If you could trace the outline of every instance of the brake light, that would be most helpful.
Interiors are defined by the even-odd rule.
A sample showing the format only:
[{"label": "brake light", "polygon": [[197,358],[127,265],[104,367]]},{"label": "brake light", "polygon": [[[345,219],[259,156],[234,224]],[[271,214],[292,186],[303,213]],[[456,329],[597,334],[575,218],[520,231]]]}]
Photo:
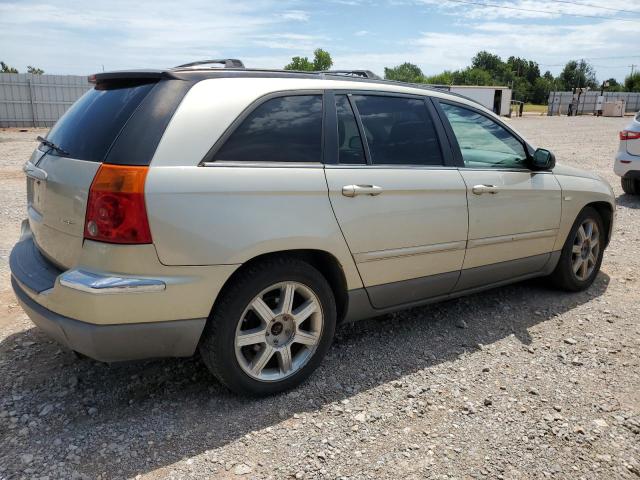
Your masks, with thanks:
[{"label": "brake light", "polygon": [[148,167],[134,166],[126,166],[102,164],[99,169],[92,183],[89,193],[86,214],[84,233],[84,238],[98,241],[123,244],[147,244],[152,242],[144,198],[144,188]]},{"label": "brake light", "polygon": [[631,140],[640,139],[640,131],[634,131],[624,130],[619,133],[620,140]]}]

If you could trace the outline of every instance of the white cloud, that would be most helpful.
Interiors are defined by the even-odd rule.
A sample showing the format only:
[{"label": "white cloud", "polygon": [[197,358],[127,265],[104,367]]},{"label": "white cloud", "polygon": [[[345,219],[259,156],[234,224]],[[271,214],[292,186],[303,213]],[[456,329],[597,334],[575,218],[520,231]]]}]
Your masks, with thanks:
[{"label": "white cloud", "polygon": [[254,44],[273,49],[282,49],[295,51],[301,53],[313,51],[317,47],[318,43],[322,41],[326,42],[328,39],[322,36],[291,33],[281,33],[277,34],[272,34],[256,36]]},{"label": "white cloud", "polygon": [[640,14],[640,8],[631,4],[625,0],[609,0],[599,5],[595,1],[591,7],[569,2],[565,3],[552,0],[492,0],[488,1],[472,0],[416,0],[417,2],[429,7],[433,6],[439,10],[454,15],[474,19],[539,19],[578,18],[611,17],[630,19],[628,14],[614,10],[616,9],[636,12]]},{"label": "white cloud", "polygon": [[463,68],[469,65],[472,57],[480,50],[487,50],[506,59],[511,55],[524,57],[538,62],[542,72],[550,70],[556,75],[568,60],[582,58],[591,59],[600,79],[612,77],[623,79],[629,71],[628,65],[632,59],[602,59],[606,57],[629,55],[628,45],[632,45],[638,32],[633,23],[605,21],[596,25],[576,25],[564,26],[530,23],[524,29],[505,22],[467,22],[464,26],[465,34],[433,32],[424,32],[401,48],[386,53],[339,53],[334,56],[335,69],[366,68],[382,75],[385,67],[391,67],[406,62],[416,63],[427,74],[436,74],[446,69],[451,70]]},{"label": "white cloud", "polygon": [[[282,46],[264,44],[267,35],[288,25],[308,19],[308,14],[300,10],[280,10],[285,2],[274,0],[255,0],[251,2],[228,0],[216,0],[215,4],[205,0],[182,0],[179,4],[170,0],[157,0],[152,5],[124,0],[85,2],[81,0],[69,0],[63,4],[28,1],[0,4],[0,43],[3,47],[4,60],[24,70],[27,64],[37,65],[50,73],[91,73],[104,65],[106,69],[139,68],[162,68],[202,58],[237,56],[245,49],[260,45],[278,49]],[[288,37],[289,47],[293,47],[293,42],[310,42],[311,36],[303,38]],[[287,37],[281,36],[278,41],[287,41]]]},{"label": "white cloud", "polygon": [[309,21],[310,17],[309,13],[301,10],[292,10],[281,13],[277,15],[285,20],[293,20],[298,21],[305,22]]},{"label": "white cloud", "polygon": [[[527,12],[459,3],[452,0],[333,0],[324,4],[301,0],[183,0],[157,0],[152,4],[118,0],[15,0],[8,2],[0,0],[0,40],[2,60],[24,71],[27,64],[35,65],[50,73],[70,73],[85,74],[102,69],[149,68],[162,68],[204,58],[233,57],[244,59],[246,66],[274,68],[282,67],[295,55],[311,56],[315,48],[321,47],[331,52],[337,69],[364,68],[382,74],[385,66],[394,66],[407,61],[418,64],[427,74],[465,67],[478,50],[488,50],[505,57],[515,55],[538,61],[543,71],[548,68],[557,73],[561,68],[548,66],[563,64],[571,58],[592,58],[600,78],[616,77],[622,80],[629,70],[626,66],[639,59],[600,59],[636,54],[638,23],[559,16],[560,12],[631,18],[631,14],[560,3],[554,0],[463,0],[480,3],[556,13]],[[413,15],[437,16],[438,24],[428,31],[429,22],[405,29],[398,21],[408,12]],[[603,6],[640,12],[640,3],[626,0],[608,0]],[[356,23],[353,5],[371,12],[371,17]],[[391,35],[388,29],[394,23],[398,25]]]}]

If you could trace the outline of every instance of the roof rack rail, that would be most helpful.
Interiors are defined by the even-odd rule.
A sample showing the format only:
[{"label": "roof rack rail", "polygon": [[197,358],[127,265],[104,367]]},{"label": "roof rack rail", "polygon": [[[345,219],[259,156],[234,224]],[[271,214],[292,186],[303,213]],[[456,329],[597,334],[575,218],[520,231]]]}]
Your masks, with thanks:
[{"label": "roof rack rail", "polygon": [[224,68],[245,68],[245,67],[242,61],[238,59],[211,59],[209,60],[204,60],[192,62],[174,67],[175,68],[185,68],[203,65],[212,64],[220,64],[224,65]]},{"label": "roof rack rail", "polygon": [[381,78],[370,70],[330,70],[326,71],[322,71],[318,73],[337,75],[341,75],[345,76],[358,77],[370,79],[381,80]]}]

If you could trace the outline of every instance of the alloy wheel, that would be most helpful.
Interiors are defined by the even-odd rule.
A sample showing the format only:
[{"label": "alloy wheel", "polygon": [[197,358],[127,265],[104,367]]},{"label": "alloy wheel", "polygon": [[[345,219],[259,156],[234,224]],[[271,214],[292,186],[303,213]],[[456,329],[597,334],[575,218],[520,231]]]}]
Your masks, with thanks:
[{"label": "alloy wheel", "polygon": [[580,226],[577,231],[574,240],[572,250],[572,271],[578,280],[583,281],[588,279],[595,269],[600,251],[600,246],[599,242],[600,236],[598,225],[593,219],[587,218]]},{"label": "alloy wheel", "polygon": [[236,357],[243,371],[252,378],[262,381],[280,381],[296,373],[311,359],[322,337],[323,317],[320,301],[315,293],[308,287],[298,282],[289,281],[275,284],[265,289],[255,296],[245,309],[237,325],[234,342]]}]

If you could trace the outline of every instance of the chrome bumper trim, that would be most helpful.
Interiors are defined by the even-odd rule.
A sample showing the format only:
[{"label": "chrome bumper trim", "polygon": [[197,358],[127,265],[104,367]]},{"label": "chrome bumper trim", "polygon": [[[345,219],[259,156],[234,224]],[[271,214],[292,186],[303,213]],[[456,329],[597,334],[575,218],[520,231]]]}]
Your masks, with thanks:
[{"label": "chrome bumper trim", "polygon": [[109,276],[78,270],[70,270],[61,275],[59,279],[61,285],[70,288],[89,293],[98,294],[141,293],[157,292],[165,290],[166,286],[165,282],[156,279]]}]

